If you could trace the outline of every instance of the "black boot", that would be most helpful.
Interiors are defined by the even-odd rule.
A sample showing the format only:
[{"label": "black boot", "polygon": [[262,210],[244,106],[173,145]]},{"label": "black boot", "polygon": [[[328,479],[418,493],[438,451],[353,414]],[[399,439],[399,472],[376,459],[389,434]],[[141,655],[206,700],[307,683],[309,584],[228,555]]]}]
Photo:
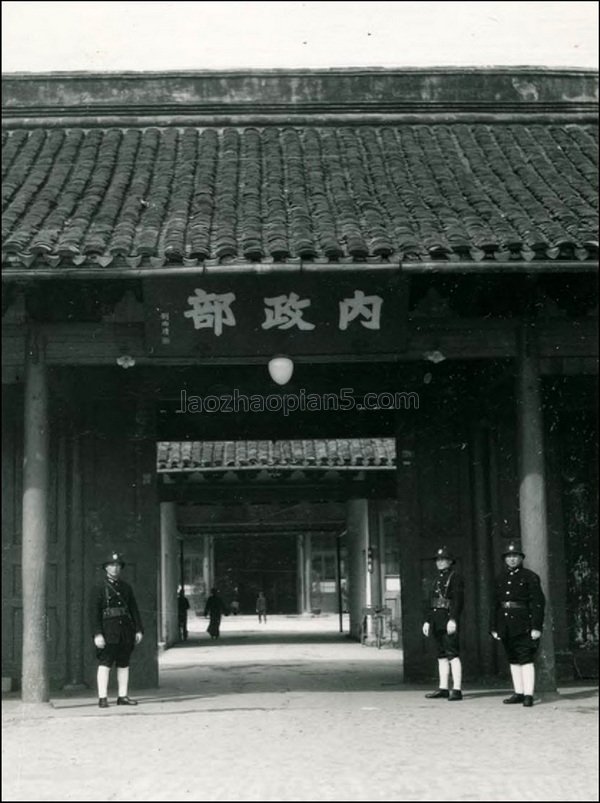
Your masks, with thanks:
[{"label": "black boot", "polygon": [[503,702],[505,704],[519,704],[523,703],[525,698],[523,694],[518,693],[514,693],[509,697],[504,699]]},{"label": "black boot", "polygon": [[457,689],[451,690],[448,699],[450,701],[458,701],[463,699],[462,691]]},{"label": "black boot", "polygon": [[99,698],[98,702],[98,706],[101,708],[107,708],[110,706],[106,697],[103,698]]},{"label": "black boot", "polygon": [[524,695],[523,702],[523,706],[528,707],[532,707],[533,705],[533,696],[529,695]]},{"label": "black boot", "polygon": [[137,706],[138,705],[137,701],[133,700],[127,696],[117,697],[117,705]]},{"label": "black boot", "polygon": [[449,689],[438,689],[437,691],[425,694],[425,697],[429,699],[449,699]]}]

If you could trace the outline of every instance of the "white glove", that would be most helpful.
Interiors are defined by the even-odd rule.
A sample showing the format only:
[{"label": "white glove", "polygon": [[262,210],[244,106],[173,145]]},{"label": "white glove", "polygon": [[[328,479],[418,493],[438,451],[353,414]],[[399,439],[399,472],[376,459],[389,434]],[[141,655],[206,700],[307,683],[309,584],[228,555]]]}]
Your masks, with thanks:
[{"label": "white glove", "polygon": [[430,633],[430,624],[427,622],[425,622],[422,627],[423,636],[428,637]]},{"label": "white glove", "polygon": [[101,634],[97,634],[99,635],[94,636],[94,642],[95,646],[99,649],[103,649],[106,645],[105,639],[103,635]]},{"label": "white glove", "polygon": [[143,633],[138,631],[135,635],[135,644],[139,644],[142,640],[143,636]]},{"label": "white glove", "polygon": [[534,629],[532,629],[530,634],[532,639],[536,640],[540,639],[541,635],[541,631]]},{"label": "white glove", "polygon": [[451,619],[449,619],[447,623],[446,629],[448,635],[451,635],[455,633],[457,629],[457,625],[455,620]]},{"label": "white glove", "polygon": [[500,638],[497,632],[495,631],[491,631],[491,633],[492,637],[496,640],[500,640]]}]

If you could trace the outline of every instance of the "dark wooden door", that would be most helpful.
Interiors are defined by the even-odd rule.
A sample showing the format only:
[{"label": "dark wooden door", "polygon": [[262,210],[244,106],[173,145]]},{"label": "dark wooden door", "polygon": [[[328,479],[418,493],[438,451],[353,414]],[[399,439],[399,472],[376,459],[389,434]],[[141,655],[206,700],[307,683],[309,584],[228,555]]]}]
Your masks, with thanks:
[{"label": "dark wooden door", "polygon": [[[23,429],[24,415],[22,387],[14,385],[3,389],[2,503],[3,558],[2,563],[2,631],[3,676],[11,679],[13,688],[19,687],[21,681],[23,612],[22,589],[22,517],[23,495]],[[66,608],[68,595],[65,545],[68,531],[67,510],[69,502],[68,485],[68,447],[64,423],[60,416],[51,417],[49,453],[51,468],[49,473],[48,506],[46,609],[46,655],[50,686],[54,689],[61,687],[67,679],[67,633]]]},{"label": "dark wooden door", "polygon": [[421,633],[428,585],[436,572],[434,557],[436,549],[445,544],[456,556],[456,567],[465,577],[465,607],[461,624],[461,639],[463,654],[463,670],[467,676],[477,671],[476,591],[474,549],[472,533],[468,438],[458,430],[421,433],[410,439],[400,439],[398,446],[398,515],[403,629],[404,667],[406,680],[437,679],[437,659],[432,639],[425,639]]},{"label": "dark wooden door", "polygon": [[21,560],[22,524],[22,476],[23,454],[23,411],[22,388],[15,385],[3,387],[2,420],[2,544],[3,548],[2,565],[2,678],[10,678],[14,684],[20,677],[21,671],[22,631]]},{"label": "dark wooden door", "polygon": [[[136,437],[135,410],[131,403],[121,398],[89,405],[87,412],[87,431],[82,448],[83,492],[83,524],[85,543],[85,592],[87,609],[93,586],[105,576],[100,566],[105,555],[114,550],[124,553],[126,565],[122,578],[132,585],[142,617],[145,633],[142,644],[134,650],[131,665],[131,688],[158,686],[158,636],[157,623],[160,514],[156,491],[156,445],[153,439]],[[85,623],[85,673],[87,682],[94,686],[96,667],[89,615]]]}]

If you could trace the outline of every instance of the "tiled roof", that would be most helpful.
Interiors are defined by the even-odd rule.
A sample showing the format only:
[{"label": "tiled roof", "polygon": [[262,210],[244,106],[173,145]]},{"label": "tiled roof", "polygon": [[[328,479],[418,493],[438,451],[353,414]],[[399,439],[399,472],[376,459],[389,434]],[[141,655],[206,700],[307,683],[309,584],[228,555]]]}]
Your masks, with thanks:
[{"label": "tiled roof", "polygon": [[333,468],[338,467],[353,467],[359,469],[364,466],[387,468],[394,467],[396,458],[396,447],[394,438],[363,438],[359,439],[327,439],[293,440],[159,442],[157,450],[157,470],[162,473],[175,472],[193,472],[214,469],[257,469],[266,468],[291,469],[313,467]]},{"label": "tiled roof", "polygon": [[501,122],[330,127],[200,128],[195,127],[10,129],[3,136],[3,253],[5,266],[138,268],[175,265],[194,266],[224,262],[374,260],[585,259],[597,253],[597,127],[583,123]]}]

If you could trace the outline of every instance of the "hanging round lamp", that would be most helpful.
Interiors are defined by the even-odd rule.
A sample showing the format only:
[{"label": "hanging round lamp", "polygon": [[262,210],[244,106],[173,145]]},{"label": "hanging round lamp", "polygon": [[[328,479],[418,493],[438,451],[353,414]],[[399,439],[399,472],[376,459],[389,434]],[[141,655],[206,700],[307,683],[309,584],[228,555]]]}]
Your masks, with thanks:
[{"label": "hanging round lamp", "polygon": [[273,381],[280,385],[284,385],[288,383],[292,376],[294,369],[294,363],[289,357],[282,355],[277,355],[269,361],[268,366],[269,374]]}]

